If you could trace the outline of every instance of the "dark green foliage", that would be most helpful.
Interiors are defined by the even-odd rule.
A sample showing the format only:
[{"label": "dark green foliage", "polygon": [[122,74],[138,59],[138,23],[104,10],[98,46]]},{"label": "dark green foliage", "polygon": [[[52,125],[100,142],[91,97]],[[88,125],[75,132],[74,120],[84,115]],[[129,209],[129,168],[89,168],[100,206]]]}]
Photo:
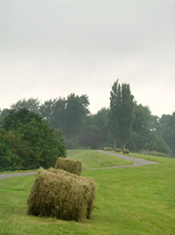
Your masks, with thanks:
[{"label": "dark green foliage", "polygon": [[129,139],[131,134],[132,129],[133,117],[133,95],[131,95],[130,86],[129,84],[122,84],[122,86],[121,87],[119,83],[118,85],[118,79],[113,85],[110,94],[110,104],[109,119],[108,124],[109,122],[109,131],[114,141],[114,149],[116,148],[116,144],[119,140],[123,148],[125,148],[126,143]]},{"label": "dark green foliage", "polygon": [[43,118],[47,121],[52,128],[61,129],[65,133],[66,139],[67,140],[71,139],[73,137],[77,136],[81,129],[83,122],[84,119],[89,112],[88,108],[87,108],[89,104],[88,97],[85,95],[79,96],[72,93],[66,98],[68,99],[62,98],[46,101],[40,108],[40,113]]},{"label": "dark green foliage", "polygon": [[148,107],[140,104],[138,105],[136,101],[134,103],[134,118],[133,122],[131,135],[130,139],[127,144],[127,147],[133,151],[138,152],[139,152],[143,149],[146,149],[147,144],[149,140],[149,135],[150,131],[149,126],[149,122],[151,117],[151,113]]},{"label": "dark green foliage", "polygon": [[161,137],[159,137],[155,131],[151,131],[149,135],[146,147],[147,150],[152,151],[157,151],[157,152],[169,154],[171,150],[170,149],[167,145],[163,140]]},{"label": "dark green foliage", "polygon": [[101,145],[104,141],[103,137],[101,133],[101,131],[98,127],[97,125],[92,125],[88,132],[88,133],[80,135],[77,139],[80,145],[84,146],[85,147],[90,147],[92,149],[99,149]]},{"label": "dark green foliage", "polygon": [[6,115],[7,117],[10,111],[9,109],[2,109],[4,110],[0,111],[0,121],[1,123],[3,119]]},{"label": "dark green foliage", "polygon": [[28,110],[27,108],[23,108],[18,111],[17,111],[14,109],[9,111],[9,112],[8,116],[5,116],[2,123],[2,127],[6,130],[8,131],[11,130],[16,130],[22,125],[24,125],[31,121],[33,119],[40,123],[42,122],[42,118],[37,114]]},{"label": "dark green foliage", "polygon": [[[4,127],[1,132],[3,137],[2,136],[0,145],[5,146],[8,151],[4,150],[5,152],[6,160],[9,159],[6,168],[9,168],[13,170],[20,169],[35,169],[41,166],[47,168],[55,165],[55,162],[59,156],[65,156],[66,152],[66,149],[63,137],[63,133],[59,130],[55,131],[37,114],[29,111],[25,108],[23,108],[18,111],[14,110],[10,111],[9,115],[4,118],[3,121],[2,127]],[[0,169],[5,169],[3,163]],[[2,153],[0,159],[4,158]]]},{"label": "dark green foliage", "polygon": [[131,96],[130,85],[128,84],[122,84],[122,105],[121,112],[119,118],[119,123],[120,123],[119,127],[120,137],[121,143],[123,148],[125,148],[125,146],[129,139],[131,134],[133,121],[134,115],[133,117],[134,112],[133,108],[134,108],[133,104],[133,100],[134,96],[132,94]]},{"label": "dark green foliage", "polygon": [[[133,104],[134,110],[134,115],[129,115],[129,109],[131,112],[132,102],[130,102],[133,97],[130,93],[130,88],[128,84],[119,85],[118,80],[113,84],[110,94],[110,109],[103,108],[95,114],[89,114],[88,107],[89,103],[87,95],[78,96],[74,94],[70,94],[67,98],[52,99],[45,102],[41,105],[38,99],[31,98],[28,100],[24,99],[10,106],[15,110],[4,109],[0,111],[0,121],[2,122],[5,117],[5,121],[2,125],[6,130],[17,129],[22,125],[30,122],[33,118],[38,122],[42,120],[42,118],[53,128],[62,130],[65,134],[65,140],[68,149],[85,148],[98,149],[102,149],[106,146],[111,146],[111,143],[114,142],[114,150],[117,144],[120,148],[125,147],[129,148],[133,152],[138,152],[151,149],[155,151],[154,149],[161,149],[165,152],[169,152],[167,146],[168,145],[171,150],[171,154],[175,155],[175,149],[174,145],[175,139],[175,112],[171,115],[164,115],[160,118],[157,116],[152,115],[148,107],[137,103],[136,100]],[[24,109],[17,116],[16,112],[23,107],[35,112],[27,113],[30,111]],[[41,117],[36,116],[36,113],[41,115]],[[9,114],[10,111],[10,118],[6,118]],[[64,142],[63,135],[62,136],[62,143]],[[155,134],[151,134],[152,131],[157,133]],[[162,137],[161,141],[158,137]],[[162,148],[160,146],[162,142]],[[165,147],[164,143],[167,144]]]},{"label": "dark green foliage", "polygon": [[158,128],[156,132],[158,133],[158,134],[163,140],[170,148],[173,156],[174,154],[175,156],[175,112],[171,115],[162,115],[162,116],[159,120],[159,130]]},{"label": "dark green foliage", "polygon": [[11,105],[11,107],[10,108],[15,110],[16,111],[17,111],[25,107],[27,109],[30,111],[32,111],[36,113],[39,113],[39,109],[40,101],[38,101],[37,97],[36,99],[32,98],[27,99],[29,100],[24,99],[20,100],[16,103]]},{"label": "dark green foliage", "polygon": [[109,117],[108,122],[109,132],[112,137],[114,141],[114,149],[116,148],[116,144],[118,140],[119,138],[120,140],[119,126],[120,128],[120,118],[122,105],[121,94],[121,88],[119,83],[118,85],[118,80],[113,84],[112,89],[110,92],[110,104]]}]

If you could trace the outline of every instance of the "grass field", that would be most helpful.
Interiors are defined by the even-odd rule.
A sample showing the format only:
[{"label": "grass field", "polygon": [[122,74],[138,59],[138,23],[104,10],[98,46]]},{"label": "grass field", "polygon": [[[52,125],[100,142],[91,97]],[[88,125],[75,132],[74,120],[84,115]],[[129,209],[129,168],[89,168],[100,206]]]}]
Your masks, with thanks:
[{"label": "grass field", "polygon": [[105,154],[100,153],[92,150],[88,150],[84,151],[80,150],[67,150],[67,158],[78,160],[81,160],[83,169],[94,168],[99,168],[115,166],[128,165],[133,165],[133,162],[129,162],[120,158],[116,158],[115,156],[108,156]]},{"label": "grass field", "polygon": [[[30,176],[11,178],[0,181],[0,234],[11,235],[28,235],[35,234],[39,235],[74,234],[100,235],[104,234],[111,235],[115,234],[126,235],[149,235],[175,235],[175,159],[144,155],[130,154],[140,158],[157,162],[158,164],[139,167],[84,171],[82,172],[83,176],[89,177],[93,177],[97,185],[95,205],[100,209],[94,209],[91,219],[84,222],[64,221],[58,220],[54,218],[40,218],[33,216],[29,216],[25,215],[25,211],[26,201],[30,192],[35,176]],[[81,158],[85,168],[92,168],[95,164],[91,155],[91,151],[68,151],[68,157],[74,159]],[[98,153],[98,164],[105,166],[113,161],[113,157],[105,155],[108,160],[100,160],[105,157]],[[88,162],[85,161],[88,157]]]}]

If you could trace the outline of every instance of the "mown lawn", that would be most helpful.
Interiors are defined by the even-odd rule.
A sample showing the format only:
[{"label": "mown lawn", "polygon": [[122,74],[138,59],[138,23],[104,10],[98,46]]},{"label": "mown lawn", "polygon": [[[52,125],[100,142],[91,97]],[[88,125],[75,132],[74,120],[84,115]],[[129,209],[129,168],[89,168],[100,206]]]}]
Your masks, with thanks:
[{"label": "mown lawn", "polygon": [[67,158],[77,160],[81,160],[83,169],[94,168],[99,168],[115,166],[129,165],[133,165],[133,162],[130,162],[114,156],[110,156],[91,150],[81,151],[83,150],[67,150]]},{"label": "mown lawn", "polygon": [[[151,160],[160,164],[138,167],[101,170],[87,170],[82,172],[83,176],[89,177],[93,177],[97,185],[95,205],[100,209],[94,209],[91,219],[84,222],[64,221],[58,220],[54,218],[40,218],[33,216],[29,216],[25,215],[25,209],[26,201],[30,192],[35,176],[16,177],[3,180],[0,181],[0,234],[13,235],[28,235],[35,234],[39,235],[56,234],[83,234],[92,235],[109,234],[107,235],[116,234],[127,235],[134,234],[143,235],[147,234],[158,235],[175,235],[175,159],[141,155],[142,159]],[[77,153],[73,152],[68,153],[68,156],[76,159]],[[80,151],[82,155],[87,155],[89,151]],[[86,167],[93,167],[94,161],[93,164]]]}]

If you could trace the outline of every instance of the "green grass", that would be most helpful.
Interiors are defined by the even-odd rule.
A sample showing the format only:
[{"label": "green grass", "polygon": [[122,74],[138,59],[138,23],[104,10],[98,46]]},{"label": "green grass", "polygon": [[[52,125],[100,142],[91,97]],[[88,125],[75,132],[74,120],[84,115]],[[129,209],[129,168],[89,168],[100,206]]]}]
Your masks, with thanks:
[{"label": "green grass", "polygon": [[[52,218],[41,218],[33,216],[29,216],[25,215],[25,209],[26,201],[30,192],[35,176],[16,177],[3,180],[0,181],[0,234],[9,235],[28,235],[35,234],[39,235],[74,234],[101,235],[105,234],[110,235],[173,235],[175,234],[175,159],[151,156],[137,155],[143,159],[154,161],[160,164],[150,165],[139,167],[87,171],[82,172],[83,176],[89,177],[93,177],[97,185],[96,198],[95,205],[100,209],[94,209],[91,219],[81,223],[70,221],[63,221]],[[77,151],[72,151],[68,153],[68,157],[77,158]],[[90,151],[83,151],[85,155]]]},{"label": "green grass", "polygon": [[4,171],[0,172],[0,174],[9,174],[20,173],[31,172],[35,172],[39,170],[37,169],[33,170],[22,170],[8,171]]},{"label": "green grass", "polygon": [[133,162],[131,162],[118,158],[117,157],[104,154],[91,150],[85,150],[87,151],[81,150],[67,150],[67,158],[73,159],[76,160],[81,160],[82,162],[83,169],[94,168],[99,168],[115,166],[128,165],[133,165]]}]

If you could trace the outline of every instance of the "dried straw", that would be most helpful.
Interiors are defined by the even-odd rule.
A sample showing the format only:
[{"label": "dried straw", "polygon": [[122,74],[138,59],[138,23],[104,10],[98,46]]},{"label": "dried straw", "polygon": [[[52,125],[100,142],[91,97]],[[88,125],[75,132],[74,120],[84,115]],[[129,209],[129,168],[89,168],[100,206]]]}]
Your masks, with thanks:
[{"label": "dried straw", "polygon": [[68,220],[82,221],[86,218],[90,218],[91,213],[93,208],[93,204],[95,197],[95,182],[91,179],[87,179],[83,177],[72,174],[63,170],[58,170],[51,168],[47,171],[42,168],[41,167],[38,173],[33,184],[29,197],[27,201],[26,213],[31,215],[51,217],[55,217],[59,219]]},{"label": "dried straw", "polygon": [[57,169],[62,169],[71,173],[73,173],[80,176],[82,171],[82,162],[80,161],[64,158],[59,157],[56,162],[55,167]]}]

